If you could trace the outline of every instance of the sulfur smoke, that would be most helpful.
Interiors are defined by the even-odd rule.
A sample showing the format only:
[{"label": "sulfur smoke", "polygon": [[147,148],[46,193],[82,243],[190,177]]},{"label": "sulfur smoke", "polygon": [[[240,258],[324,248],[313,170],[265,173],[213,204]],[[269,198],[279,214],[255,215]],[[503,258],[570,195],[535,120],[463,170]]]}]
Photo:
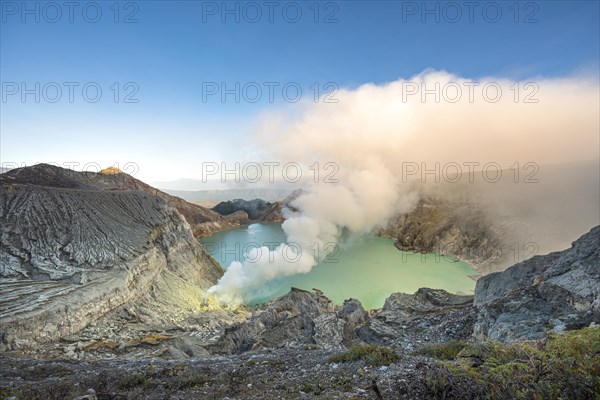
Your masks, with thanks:
[{"label": "sulfur smoke", "polygon": [[[327,252],[327,244],[338,242],[345,232],[355,235],[366,234],[384,226],[391,216],[410,211],[416,205],[421,191],[414,184],[453,180],[461,172],[463,181],[470,177],[469,173],[491,165],[494,169],[507,170],[533,164],[538,166],[591,160],[597,166],[599,143],[599,95],[597,78],[582,75],[558,78],[543,78],[518,81],[502,78],[467,79],[441,71],[426,71],[413,77],[379,85],[366,84],[354,89],[344,89],[332,96],[338,103],[319,102],[298,104],[266,114],[258,133],[259,141],[278,159],[293,161],[308,167],[315,162],[334,163],[339,169],[335,176],[337,183],[320,181],[311,183],[307,190],[293,201],[283,228],[292,247],[283,244],[275,249],[259,249],[262,255],[257,262],[233,263],[219,282],[209,291],[228,300],[240,299],[240,294],[257,289],[273,279],[308,272]],[[314,252],[316,245],[322,252]],[[514,187],[507,191],[519,192]]]}]

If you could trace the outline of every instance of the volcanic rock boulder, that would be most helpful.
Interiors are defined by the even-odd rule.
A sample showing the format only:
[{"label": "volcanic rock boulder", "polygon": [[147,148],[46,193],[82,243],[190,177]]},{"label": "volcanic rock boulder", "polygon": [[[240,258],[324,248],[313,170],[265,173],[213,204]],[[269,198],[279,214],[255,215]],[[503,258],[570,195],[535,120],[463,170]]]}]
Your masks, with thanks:
[{"label": "volcanic rock boulder", "polygon": [[476,317],[473,305],[473,296],[466,296],[452,294],[440,289],[421,288],[415,294],[395,293],[387,298],[382,309],[373,312],[367,323],[358,330],[358,335],[364,342],[388,345],[397,345],[407,350],[412,350],[417,346],[424,343],[442,343],[452,339],[464,339],[471,336],[474,322]]},{"label": "volcanic rock boulder", "polygon": [[600,225],[572,243],[572,247],[566,250],[535,257],[515,265],[502,272],[488,275],[478,280],[475,292],[475,305],[478,309],[478,316],[474,333],[505,342],[518,340],[539,339],[545,337],[549,330],[561,331],[579,328],[595,323],[600,323]]}]

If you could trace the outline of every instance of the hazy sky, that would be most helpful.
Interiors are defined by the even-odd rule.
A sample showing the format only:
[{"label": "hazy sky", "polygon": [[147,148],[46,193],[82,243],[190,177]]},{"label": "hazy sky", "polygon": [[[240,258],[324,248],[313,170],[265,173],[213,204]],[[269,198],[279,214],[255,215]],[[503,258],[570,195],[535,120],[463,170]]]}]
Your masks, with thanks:
[{"label": "hazy sky", "polygon": [[[427,69],[442,70],[474,81],[490,76],[519,81],[551,79],[580,74],[598,76],[600,9],[597,1],[476,2],[470,10],[464,3],[383,1],[291,2],[207,2],[197,1],[79,2],[71,9],[63,3],[1,1],[0,69],[2,83],[0,161],[4,163],[66,162],[97,163],[103,166],[134,162],[140,167],[136,176],[149,182],[185,178],[200,178],[201,162],[257,161],[263,157],[258,146],[250,146],[255,131],[264,115],[290,106],[297,88],[302,89],[301,102],[312,101],[318,86],[320,96],[336,87],[353,90],[366,83],[382,85],[417,75]],[[231,91],[222,99],[222,85]],[[273,87],[273,100],[269,99],[269,87]]]}]

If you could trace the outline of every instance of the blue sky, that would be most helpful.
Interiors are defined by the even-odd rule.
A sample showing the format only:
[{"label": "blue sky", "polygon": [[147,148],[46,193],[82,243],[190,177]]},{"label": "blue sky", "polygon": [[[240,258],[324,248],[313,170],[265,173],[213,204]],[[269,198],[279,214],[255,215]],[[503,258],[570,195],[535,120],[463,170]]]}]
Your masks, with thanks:
[{"label": "blue sky", "polygon": [[[2,1],[0,68],[2,85],[0,159],[1,163],[70,162],[109,164],[135,162],[140,166],[138,177],[150,181],[197,177],[200,161],[226,161],[253,156],[248,143],[251,129],[263,111],[285,104],[280,88],[291,82],[303,90],[302,98],[312,96],[315,81],[322,91],[327,82],[350,89],[365,83],[383,83],[409,77],[428,68],[441,69],[470,78],[502,76],[516,79],[563,76],[582,70],[599,72],[600,22],[599,1],[478,2],[471,20],[464,2],[455,3],[462,14],[443,2],[361,1],[275,2],[272,22],[265,2],[226,2],[226,7],[239,13],[223,14],[223,2],[181,1],[118,2],[118,16],[113,1],[80,2],[70,21],[69,10],[62,3],[26,2],[31,14],[24,13],[22,2]],[[232,88],[256,81],[264,90],[256,104],[228,95],[223,103],[218,95],[207,96],[206,90],[211,81]],[[91,93],[99,86],[103,94],[95,104],[83,98],[82,87],[92,81]],[[40,102],[36,104],[34,93],[21,98],[21,84],[35,91],[36,82],[40,82]],[[264,82],[276,82],[274,102],[269,102]],[[62,87],[62,95],[55,104],[46,100],[55,98],[54,83]],[[67,82],[75,82],[73,102],[69,102]],[[439,15],[423,13],[423,3]],[[119,89],[117,103],[114,99],[117,81]],[[257,5],[262,14],[255,23]],[[137,103],[124,102],[126,94]],[[62,15],[56,15],[56,3]],[[303,14],[296,18],[298,8]]]}]

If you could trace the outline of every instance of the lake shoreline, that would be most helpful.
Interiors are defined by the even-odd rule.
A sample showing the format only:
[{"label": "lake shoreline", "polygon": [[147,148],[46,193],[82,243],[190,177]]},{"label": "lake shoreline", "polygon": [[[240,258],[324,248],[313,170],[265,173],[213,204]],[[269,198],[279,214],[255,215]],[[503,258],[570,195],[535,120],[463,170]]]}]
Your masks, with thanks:
[{"label": "lake shoreline", "polygon": [[[304,290],[319,288],[336,304],[340,305],[349,298],[357,298],[369,309],[380,309],[386,299],[392,292],[412,293],[422,287],[428,287],[445,290],[451,293],[473,293],[478,274],[472,265],[464,261],[433,253],[421,253],[409,251],[399,251],[393,238],[377,235],[368,235],[349,246],[341,246],[327,258],[323,258],[306,274],[280,275],[272,275],[268,282],[260,283],[243,295],[245,304],[260,304],[287,293],[292,286]],[[253,224],[238,226],[201,239],[203,247],[225,270],[233,261],[242,262],[249,245],[253,248],[260,248],[266,244],[285,243],[286,237],[279,222],[258,222],[256,231],[249,229]],[[267,263],[262,267],[271,268]]]}]

